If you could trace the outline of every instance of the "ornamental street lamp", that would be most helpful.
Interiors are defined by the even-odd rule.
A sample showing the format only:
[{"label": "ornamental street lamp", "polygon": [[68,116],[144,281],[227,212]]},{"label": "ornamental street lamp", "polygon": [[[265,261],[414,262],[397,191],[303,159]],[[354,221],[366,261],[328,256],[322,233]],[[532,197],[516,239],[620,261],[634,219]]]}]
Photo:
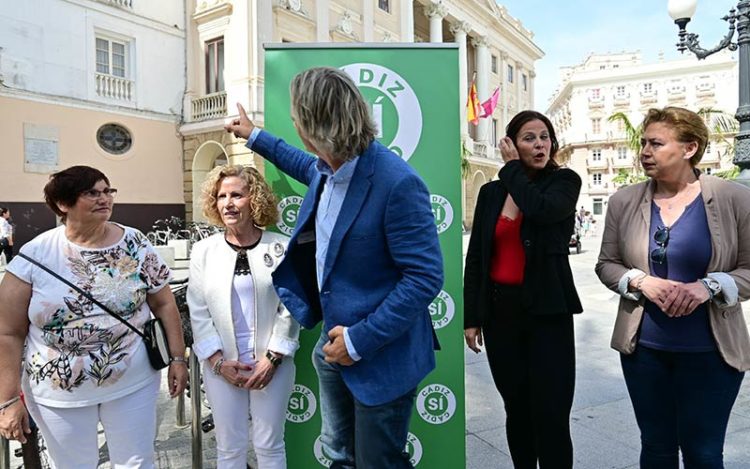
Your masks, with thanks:
[{"label": "ornamental street lamp", "polygon": [[[736,180],[750,187],[750,0],[739,0],[736,9],[732,8],[728,14],[721,19],[729,23],[729,31],[716,47],[709,49],[703,49],[699,43],[698,35],[693,33],[687,33],[686,26],[695,12],[698,0],[668,0],[668,12],[679,28],[677,48],[681,53],[688,50],[694,53],[698,59],[704,59],[714,53],[726,48],[733,51],[739,49],[739,106],[735,116],[740,125],[739,132],[735,138],[735,154],[733,162],[742,171]],[[737,42],[731,42],[736,30],[737,32]]]}]

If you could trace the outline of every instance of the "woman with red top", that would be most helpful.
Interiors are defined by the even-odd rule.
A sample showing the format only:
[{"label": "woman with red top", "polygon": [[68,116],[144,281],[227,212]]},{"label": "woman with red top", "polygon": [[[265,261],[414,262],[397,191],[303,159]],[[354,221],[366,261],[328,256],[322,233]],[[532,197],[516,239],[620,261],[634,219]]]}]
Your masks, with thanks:
[{"label": "woman with red top", "polygon": [[554,159],[559,146],[552,125],[544,115],[534,111],[522,111],[510,121],[499,147],[505,164],[499,172],[497,181],[486,183],[479,191],[466,260],[464,280],[465,337],[468,347],[478,354],[485,344],[493,378],[505,404],[507,439],[515,468],[573,468],[573,453],[569,422],[574,392],[575,370],[574,332],[572,315],[582,311],[568,260],[568,243],[574,230],[576,205],[582,181],[572,169],[560,168]]}]

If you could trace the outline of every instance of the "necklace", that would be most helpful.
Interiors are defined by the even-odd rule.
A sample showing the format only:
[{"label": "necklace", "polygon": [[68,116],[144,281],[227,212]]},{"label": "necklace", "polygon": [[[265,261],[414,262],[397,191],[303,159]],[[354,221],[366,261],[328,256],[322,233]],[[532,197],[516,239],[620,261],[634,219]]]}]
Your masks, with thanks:
[{"label": "necklace", "polygon": [[689,198],[691,201],[696,192],[692,188],[688,188],[680,192],[679,192],[668,198],[664,198],[660,199],[664,205],[667,210],[672,210],[684,206],[684,201]]},{"label": "necklace", "polygon": [[234,273],[238,276],[251,275],[251,272],[247,255],[247,251],[251,250],[257,246],[262,238],[262,233],[255,242],[249,245],[243,246],[237,245],[232,243],[225,238],[225,242],[234,250],[237,252],[237,255],[234,268]]}]

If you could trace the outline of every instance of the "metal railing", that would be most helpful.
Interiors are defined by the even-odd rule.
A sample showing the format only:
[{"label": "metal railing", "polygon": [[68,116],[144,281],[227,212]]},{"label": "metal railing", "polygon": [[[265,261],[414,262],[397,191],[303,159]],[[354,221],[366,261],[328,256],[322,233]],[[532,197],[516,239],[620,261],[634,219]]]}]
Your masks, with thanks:
[{"label": "metal railing", "polygon": [[204,96],[192,99],[192,109],[191,116],[193,121],[204,120],[214,118],[223,117],[227,115],[227,96],[225,91],[222,91]]},{"label": "metal railing", "polygon": [[112,5],[119,7],[132,9],[133,7],[133,0],[97,0],[101,3]]},{"label": "metal railing", "polygon": [[101,73],[96,73],[96,91],[97,95],[108,98],[119,100],[132,101],[135,93],[135,85],[133,81],[123,78]]},{"label": "metal railing", "polygon": [[10,452],[9,441],[1,436],[0,438],[0,469],[10,469]]}]

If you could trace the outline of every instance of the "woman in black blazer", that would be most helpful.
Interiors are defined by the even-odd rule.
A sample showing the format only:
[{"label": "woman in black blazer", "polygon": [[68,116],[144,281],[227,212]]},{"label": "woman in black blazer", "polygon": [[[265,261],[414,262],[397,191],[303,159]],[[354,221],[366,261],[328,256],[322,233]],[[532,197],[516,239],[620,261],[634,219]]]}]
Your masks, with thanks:
[{"label": "woman in black blazer", "polygon": [[508,443],[515,468],[573,468],[573,453],[569,422],[574,392],[575,370],[574,332],[572,315],[582,311],[568,260],[568,244],[574,229],[576,204],[581,186],[581,178],[570,169],[560,168],[554,159],[559,146],[551,122],[536,111],[522,111],[510,121],[500,145],[504,165],[498,173],[499,180],[486,183],[479,191],[465,267],[464,281],[465,337],[468,347],[477,353],[485,344],[493,378],[505,404]]}]

